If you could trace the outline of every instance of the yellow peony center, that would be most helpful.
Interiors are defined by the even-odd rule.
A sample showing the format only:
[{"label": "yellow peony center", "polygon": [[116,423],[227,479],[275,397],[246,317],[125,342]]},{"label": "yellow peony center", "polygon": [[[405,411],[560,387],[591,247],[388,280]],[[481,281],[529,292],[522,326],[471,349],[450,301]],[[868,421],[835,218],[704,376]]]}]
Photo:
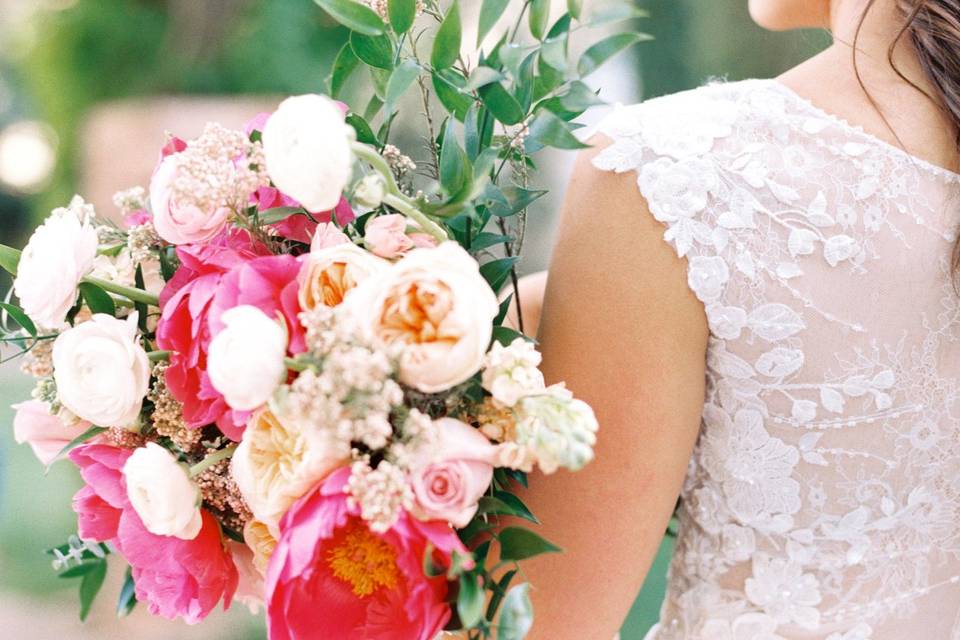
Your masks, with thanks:
[{"label": "yellow peony center", "polygon": [[348,526],[346,531],[339,536],[339,541],[327,553],[327,562],[334,576],[349,585],[356,596],[361,597],[370,596],[381,588],[393,589],[398,585],[399,575],[395,551],[390,545],[373,534],[365,525],[356,522]]},{"label": "yellow peony center", "polygon": [[381,337],[387,342],[400,342],[408,344],[422,344],[438,342],[455,343],[461,336],[456,331],[450,331],[446,321],[453,308],[453,293],[446,284],[438,281],[415,282],[395,289],[386,298],[381,316],[380,327]]}]

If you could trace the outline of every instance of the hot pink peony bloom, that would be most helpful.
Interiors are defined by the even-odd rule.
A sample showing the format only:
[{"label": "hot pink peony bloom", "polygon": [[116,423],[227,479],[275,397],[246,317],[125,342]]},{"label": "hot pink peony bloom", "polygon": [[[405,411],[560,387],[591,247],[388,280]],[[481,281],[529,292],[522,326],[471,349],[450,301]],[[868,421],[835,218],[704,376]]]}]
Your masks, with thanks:
[{"label": "hot pink peony bloom", "polygon": [[13,422],[14,438],[18,444],[29,444],[33,452],[43,465],[48,465],[65,446],[89,428],[90,424],[83,421],[67,426],[58,416],[51,415],[47,404],[36,400],[31,400],[11,406],[16,412]]},{"label": "hot pink peony bloom", "polygon": [[294,504],[279,524],[282,534],[269,564],[266,582],[268,627],[271,640],[335,638],[348,640],[433,640],[451,616],[446,602],[448,585],[444,576],[428,578],[423,572],[423,559],[430,545],[433,549],[433,561],[440,566],[449,566],[453,552],[467,553],[452,529],[444,522],[421,522],[405,514],[384,534],[373,534],[359,515],[359,507],[348,505],[345,487],[351,471],[344,467],[329,476],[321,485]]},{"label": "hot pink peony bloom", "polygon": [[227,436],[239,440],[242,433],[236,426],[243,423],[245,416],[235,416],[219,392],[210,384],[206,369],[207,348],[212,337],[208,321],[210,307],[225,275],[233,269],[259,256],[270,255],[265,247],[256,243],[243,230],[222,234],[209,243],[201,245],[188,245],[177,247],[177,253],[181,266],[160,294],[161,317],[157,327],[157,344],[160,349],[171,351],[170,364],[165,374],[166,383],[172,395],[183,404],[184,419],[189,426],[197,428],[216,422]]},{"label": "hot pink peony bloom", "polygon": [[[332,221],[334,216],[339,224],[344,225],[353,221],[356,216],[348,201],[343,197],[333,210],[324,212],[311,212],[312,219],[304,215],[292,215],[280,222],[271,226],[282,237],[305,243],[309,243],[319,223],[328,223]],[[282,193],[274,187],[262,187],[253,194],[253,200],[261,211],[279,207],[298,207],[302,206],[299,202]]]},{"label": "hot pink peony bloom", "polygon": [[78,516],[79,534],[82,538],[111,543],[131,565],[138,600],[146,602],[151,613],[171,619],[182,617],[188,624],[195,624],[208,615],[222,598],[225,610],[229,606],[238,583],[237,570],[222,541],[219,526],[211,514],[203,510],[203,525],[199,534],[192,541],[149,533],[128,499],[122,471],[123,466],[131,454],[130,450],[104,445],[88,445],[75,448],[68,456],[80,469],[81,475],[87,484],[74,496],[73,507]]}]

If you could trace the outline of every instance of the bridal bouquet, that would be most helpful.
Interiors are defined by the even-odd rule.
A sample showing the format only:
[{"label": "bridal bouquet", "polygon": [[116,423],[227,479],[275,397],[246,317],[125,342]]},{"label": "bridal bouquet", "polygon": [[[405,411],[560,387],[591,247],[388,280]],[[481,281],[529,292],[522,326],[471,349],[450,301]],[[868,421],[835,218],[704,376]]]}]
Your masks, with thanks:
[{"label": "bridal bouquet", "polygon": [[[576,0],[551,26],[542,0],[521,2],[534,44],[517,44],[520,20],[489,53],[461,57],[463,28],[456,1],[443,12],[435,2],[318,0],[318,4],[353,31],[330,77],[330,95],[293,96],[237,132],[211,123],[197,139],[168,138],[149,185],[116,194],[124,225],[110,225],[79,197],[46,218],[22,252],[0,246],[0,264],[13,275],[17,303],[3,302],[5,342],[16,346],[36,384],[32,399],[16,406],[15,433],[46,465],[65,457],[77,466],[86,485],[73,498],[78,534],[51,552],[62,577],[80,579],[81,618],[100,589],[111,554],[130,565],[117,604],[121,615],[141,601],[156,615],[198,623],[222,601],[265,607],[270,638],[431,640],[444,630],[462,630],[471,638],[524,638],[533,621],[526,585],[512,585],[520,559],[560,550],[529,527],[538,521],[514,492],[530,471],[580,470],[592,458],[597,426],[592,409],[560,385],[545,386],[535,345],[503,323],[509,302],[497,294],[514,275],[526,207],[544,193],[528,187],[533,153],[544,147],[579,148],[570,120],[600,100],[579,78],[641,36],[629,33],[610,36],[587,49],[576,67],[568,62],[568,35],[577,28],[636,16],[630,5],[616,5],[583,20]],[[416,163],[390,142],[400,99],[413,87],[421,99],[425,147]],[[375,90],[362,114],[335,100],[351,73],[368,72]],[[484,0],[476,38],[482,41],[510,0]],[[436,31],[429,56],[423,53],[423,31]]]}]

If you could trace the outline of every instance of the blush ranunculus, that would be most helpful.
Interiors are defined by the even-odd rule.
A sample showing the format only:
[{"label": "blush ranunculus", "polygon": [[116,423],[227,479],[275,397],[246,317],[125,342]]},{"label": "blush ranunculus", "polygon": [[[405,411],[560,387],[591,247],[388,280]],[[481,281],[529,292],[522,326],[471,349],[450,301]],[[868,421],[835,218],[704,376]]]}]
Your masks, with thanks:
[{"label": "blush ranunculus", "polygon": [[266,585],[268,629],[271,640],[292,640],[300,638],[362,638],[366,640],[433,640],[451,616],[447,600],[448,585],[445,576],[427,577],[423,570],[424,555],[432,548],[432,561],[440,567],[449,567],[454,552],[466,555],[467,551],[451,528],[444,522],[421,522],[404,513],[393,527],[382,534],[373,533],[359,515],[359,506],[348,504],[345,488],[351,470],[343,467],[295,504],[280,523],[282,534],[268,566]]},{"label": "blush ranunculus", "polygon": [[131,566],[138,600],[146,603],[151,613],[170,619],[181,617],[189,624],[195,624],[205,618],[222,598],[225,609],[229,608],[238,580],[237,570],[222,540],[218,523],[209,512],[202,511],[202,526],[197,536],[190,540],[152,534],[145,527],[128,499],[122,469],[132,454],[130,450],[104,445],[88,444],[75,448],[68,456],[78,466],[86,485],[74,496],[73,507],[78,516],[78,529],[80,538],[102,542],[110,542]]},{"label": "blush ranunculus", "polygon": [[183,404],[184,419],[189,426],[195,429],[215,422],[229,436],[239,441],[242,431],[236,426],[243,423],[247,414],[235,416],[223,397],[210,383],[207,371],[207,350],[212,337],[208,320],[211,304],[226,274],[236,267],[259,256],[269,255],[266,247],[253,241],[246,232],[236,231],[219,235],[214,241],[200,245],[186,245],[176,248],[181,265],[160,295],[161,315],[156,331],[158,348],[172,352],[165,376],[166,383],[172,395]]},{"label": "blush ranunculus", "polygon": [[175,154],[164,157],[151,179],[150,188],[150,201],[154,226],[159,236],[168,242],[175,245],[207,241],[214,237],[224,228],[231,213],[229,207],[221,207],[208,211],[203,210],[191,204],[179,204],[173,197],[173,184],[177,176],[177,163]]},{"label": "blush ranunculus", "polygon": [[466,527],[477,511],[479,500],[489,487],[493,476],[493,463],[498,449],[476,429],[458,420],[450,418],[441,418],[435,423],[438,440],[436,449],[439,453],[438,459],[428,461],[411,472],[411,483],[416,501],[415,515],[426,520],[440,520],[448,522],[458,528]]},{"label": "blush ranunculus", "polygon": [[13,422],[14,439],[19,444],[29,444],[34,454],[42,464],[49,465],[60,451],[75,438],[86,431],[90,426],[89,422],[80,421],[67,425],[57,416],[51,414],[46,403],[36,400],[30,400],[11,406],[16,412]]}]

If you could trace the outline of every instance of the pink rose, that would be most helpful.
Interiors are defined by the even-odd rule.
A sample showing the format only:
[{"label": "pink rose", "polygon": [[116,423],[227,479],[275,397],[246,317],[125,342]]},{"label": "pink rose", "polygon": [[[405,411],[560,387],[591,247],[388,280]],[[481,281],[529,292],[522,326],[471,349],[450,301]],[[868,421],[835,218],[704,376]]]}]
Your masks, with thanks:
[{"label": "pink rose", "polygon": [[460,421],[450,418],[442,418],[436,421],[439,438],[438,446],[439,454],[437,459],[422,466],[412,472],[411,483],[415,495],[417,515],[427,520],[443,520],[458,528],[465,527],[476,513],[479,500],[489,488],[493,475],[493,462],[497,449],[478,430]]},{"label": "pink rose", "polygon": [[75,438],[88,429],[90,424],[82,421],[71,425],[64,424],[58,416],[51,415],[47,404],[36,400],[32,400],[13,405],[16,412],[13,423],[14,439],[19,444],[29,444],[35,456],[45,465],[49,465],[60,451]]},{"label": "pink rose", "polygon": [[228,207],[219,207],[212,210],[203,210],[191,204],[181,204],[174,200],[172,192],[173,183],[177,176],[177,167],[175,153],[163,159],[152,177],[149,190],[154,226],[159,236],[168,242],[175,245],[203,242],[211,239],[223,229],[231,212]]},{"label": "pink rose", "polygon": [[269,255],[266,247],[253,241],[245,231],[232,231],[221,235],[209,243],[201,245],[186,245],[176,248],[181,265],[160,295],[161,316],[157,328],[157,348],[173,352],[164,378],[172,395],[183,404],[184,419],[190,427],[198,428],[216,422],[226,434],[239,440],[242,433],[235,425],[242,423],[246,416],[235,416],[221,395],[210,383],[206,368],[207,349],[212,337],[208,321],[211,304],[226,274],[236,267],[259,256]]},{"label": "pink rose", "polygon": [[434,237],[428,234],[420,232],[409,233],[408,236],[416,248],[432,248],[438,246],[438,240]]},{"label": "pink rose", "polygon": [[229,606],[238,583],[237,570],[221,538],[219,524],[209,512],[202,511],[203,522],[199,534],[191,540],[156,535],[148,532],[128,499],[122,469],[133,451],[110,446],[85,444],[75,449],[68,456],[78,466],[86,485],[74,496],[73,507],[78,516],[79,537],[102,542],[110,542],[131,566],[138,600],[146,602],[151,613],[171,619],[181,617],[189,624],[197,623],[209,614],[222,598],[225,610]]},{"label": "pink rose", "polygon": [[310,243],[312,252],[331,247],[339,244],[350,243],[349,237],[345,234],[332,223],[321,223],[316,229]]},{"label": "pink rose", "polygon": [[367,246],[371,252],[378,256],[389,259],[397,258],[403,253],[415,247],[414,241],[406,235],[407,221],[406,217],[400,214],[390,214],[379,216],[371,220],[365,225],[364,238]]},{"label": "pink rose", "polygon": [[280,523],[281,535],[267,570],[266,589],[268,628],[271,640],[292,640],[298,638],[363,638],[367,640],[433,640],[452,615],[447,601],[448,584],[444,575],[429,577],[423,571],[424,556],[431,549],[433,563],[441,567],[450,567],[453,552],[466,555],[467,550],[445,522],[421,522],[404,513],[393,527],[382,534],[372,532],[360,517],[358,505],[348,505],[345,487],[350,474],[349,468],[342,468],[332,474],[319,486],[294,504]]}]

